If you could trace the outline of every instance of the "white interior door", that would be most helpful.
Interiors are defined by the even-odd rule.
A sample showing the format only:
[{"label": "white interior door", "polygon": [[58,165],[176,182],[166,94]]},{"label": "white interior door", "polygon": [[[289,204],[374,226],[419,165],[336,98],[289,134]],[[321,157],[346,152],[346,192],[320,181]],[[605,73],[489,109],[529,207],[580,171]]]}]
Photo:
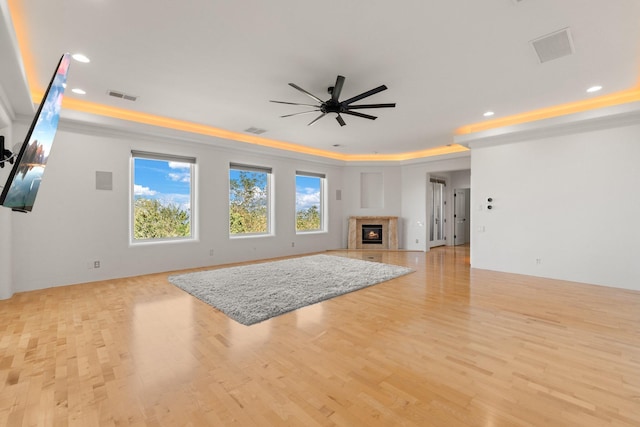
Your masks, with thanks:
[{"label": "white interior door", "polygon": [[468,190],[462,189],[456,189],[454,192],[454,245],[461,245],[468,242],[467,229],[468,231],[467,204],[467,194]]}]

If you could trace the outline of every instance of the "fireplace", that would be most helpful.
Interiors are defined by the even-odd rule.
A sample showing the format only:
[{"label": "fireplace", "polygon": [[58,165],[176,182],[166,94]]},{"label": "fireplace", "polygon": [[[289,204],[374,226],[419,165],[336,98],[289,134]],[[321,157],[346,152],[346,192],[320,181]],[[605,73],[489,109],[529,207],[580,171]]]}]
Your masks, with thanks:
[{"label": "fireplace", "polygon": [[383,240],[382,236],[383,228],[381,224],[376,225],[362,225],[362,244],[382,244]]},{"label": "fireplace", "polygon": [[390,250],[398,250],[398,217],[390,216],[350,216],[348,228],[348,249]]}]

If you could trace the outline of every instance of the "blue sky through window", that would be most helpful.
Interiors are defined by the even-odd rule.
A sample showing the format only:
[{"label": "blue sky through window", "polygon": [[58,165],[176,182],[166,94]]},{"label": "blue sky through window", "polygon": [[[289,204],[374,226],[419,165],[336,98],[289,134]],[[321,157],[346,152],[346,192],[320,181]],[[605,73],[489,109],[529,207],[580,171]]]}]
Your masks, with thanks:
[{"label": "blue sky through window", "polygon": [[160,201],[163,205],[167,205],[171,204],[179,206],[182,210],[186,210],[190,211],[191,197],[191,164],[161,160],[156,160],[141,158],[134,158],[134,198],[140,198],[155,199]]},{"label": "blue sky through window", "polygon": [[301,175],[296,175],[296,212],[307,209],[315,204],[320,209],[320,188],[321,178]]}]

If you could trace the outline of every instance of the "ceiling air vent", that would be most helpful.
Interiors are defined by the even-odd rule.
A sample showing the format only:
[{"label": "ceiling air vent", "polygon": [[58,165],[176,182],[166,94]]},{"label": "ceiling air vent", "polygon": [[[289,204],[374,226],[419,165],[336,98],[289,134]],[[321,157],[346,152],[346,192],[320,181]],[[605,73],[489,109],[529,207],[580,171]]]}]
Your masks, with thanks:
[{"label": "ceiling air vent", "polygon": [[543,63],[573,54],[574,50],[573,43],[569,28],[566,28],[561,30],[551,33],[531,41],[530,42],[536,53],[540,62]]},{"label": "ceiling air vent", "polygon": [[254,127],[250,127],[244,130],[246,132],[258,135],[262,134],[266,132],[266,130],[264,129]]},{"label": "ceiling air vent", "polygon": [[136,96],[126,94],[118,91],[110,90],[106,93],[110,96],[131,101],[136,101],[138,97]]}]

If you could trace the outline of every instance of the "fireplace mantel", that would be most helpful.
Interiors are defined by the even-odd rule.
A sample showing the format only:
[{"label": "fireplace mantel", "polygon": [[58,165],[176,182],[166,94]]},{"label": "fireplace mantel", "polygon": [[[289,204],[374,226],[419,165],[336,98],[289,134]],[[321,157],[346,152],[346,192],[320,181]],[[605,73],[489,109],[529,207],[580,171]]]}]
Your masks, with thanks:
[{"label": "fireplace mantel", "polygon": [[[398,217],[394,216],[349,216],[348,249],[386,249],[397,250],[398,246],[397,227]],[[361,230],[363,225],[370,225],[372,224],[378,224],[382,225],[383,233],[382,231],[383,240],[383,244],[371,244],[363,243]]]}]

